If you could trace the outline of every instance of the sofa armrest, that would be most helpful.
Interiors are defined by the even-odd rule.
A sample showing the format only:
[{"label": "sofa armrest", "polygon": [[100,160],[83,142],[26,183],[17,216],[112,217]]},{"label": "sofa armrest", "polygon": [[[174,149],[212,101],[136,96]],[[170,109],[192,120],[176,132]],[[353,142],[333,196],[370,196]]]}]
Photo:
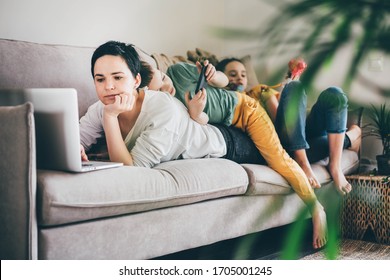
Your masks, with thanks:
[{"label": "sofa armrest", "polygon": [[[347,129],[351,127],[353,125],[357,125],[361,128],[363,129],[362,124],[363,123],[362,121],[364,108],[362,107],[356,107],[358,108],[353,108],[348,110]],[[361,149],[362,151],[361,147],[358,152],[358,157],[360,161],[361,155]],[[360,166],[359,169],[360,171]]]},{"label": "sofa armrest", "polygon": [[35,131],[34,124],[33,107],[31,103],[27,103],[23,105],[15,106],[0,107],[0,156],[1,154],[0,166],[0,259],[37,259],[37,233],[36,210],[36,186]]},{"label": "sofa armrest", "polygon": [[348,111],[347,128],[354,124],[359,125],[357,126],[362,127],[362,120],[364,107],[358,107],[357,108],[349,109]]}]

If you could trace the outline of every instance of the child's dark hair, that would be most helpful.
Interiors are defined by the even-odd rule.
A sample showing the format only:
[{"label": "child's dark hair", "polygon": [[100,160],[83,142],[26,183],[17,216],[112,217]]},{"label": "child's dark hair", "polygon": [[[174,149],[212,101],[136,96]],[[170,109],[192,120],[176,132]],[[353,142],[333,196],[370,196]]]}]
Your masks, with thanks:
[{"label": "child's dark hair", "polygon": [[145,62],[146,61],[141,61],[141,70],[140,68],[141,83],[139,87],[140,88],[144,88],[142,87],[148,86],[153,78],[154,72],[152,68],[149,63]]},{"label": "child's dark hair", "polygon": [[227,64],[229,64],[231,62],[236,61],[242,63],[242,61],[240,59],[236,58],[232,57],[234,58],[226,58],[222,60],[215,66],[217,71],[219,71],[224,72]]},{"label": "child's dark hair", "polygon": [[92,56],[91,63],[91,73],[94,78],[94,66],[97,60],[98,59],[103,56],[106,55],[120,56],[124,59],[134,78],[140,73],[141,67],[141,62],[138,54],[136,50],[132,44],[126,44],[121,42],[115,41],[108,41],[102,45],[97,48],[94,52]]}]

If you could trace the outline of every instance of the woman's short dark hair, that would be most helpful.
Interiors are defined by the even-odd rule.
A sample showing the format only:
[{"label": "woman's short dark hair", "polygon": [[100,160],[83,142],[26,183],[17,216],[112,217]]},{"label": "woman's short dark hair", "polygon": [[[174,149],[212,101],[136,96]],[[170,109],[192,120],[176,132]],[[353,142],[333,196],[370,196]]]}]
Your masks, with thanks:
[{"label": "woman's short dark hair", "polygon": [[240,59],[236,58],[232,57],[234,58],[226,58],[222,60],[215,66],[216,68],[216,70],[223,72],[225,71],[226,65],[230,63],[231,62],[236,61],[242,63],[242,61]]},{"label": "woman's short dark hair", "polygon": [[141,62],[138,54],[136,50],[132,44],[128,44],[116,41],[108,41],[97,48],[94,52],[92,56],[91,63],[91,73],[94,78],[94,67],[97,60],[98,59],[103,56],[106,55],[120,56],[124,59],[134,78],[140,73],[141,67]]}]

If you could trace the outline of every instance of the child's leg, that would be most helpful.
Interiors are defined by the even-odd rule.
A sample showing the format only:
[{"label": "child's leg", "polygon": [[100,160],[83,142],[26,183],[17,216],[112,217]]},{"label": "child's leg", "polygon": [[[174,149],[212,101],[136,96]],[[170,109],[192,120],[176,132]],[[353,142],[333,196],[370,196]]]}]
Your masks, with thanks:
[{"label": "child's leg", "polygon": [[341,164],[342,153],[344,140],[344,133],[328,133],[329,147],[330,152],[329,157],[329,162],[328,169],[336,186],[337,191],[341,194],[344,195],[348,193],[353,189],[346,179],[342,171]]},{"label": "child's leg", "polygon": [[241,129],[249,135],[259,151],[267,162],[269,166],[283,176],[287,180],[302,199],[307,202],[311,202],[316,199],[314,192],[310,186],[306,177],[302,170],[298,165],[288,154],[283,148],[272,122],[264,109],[253,99],[247,96],[240,94],[239,99],[234,116],[232,125]]},{"label": "child's leg", "polygon": [[[348,102],[347,98],[340,88],[331,87],[321,93],[316,103],[313,107],[307,120],[306,133],[308,137],[317,138],[321,137],[327,139],[328,145],[329,164],[328,167],[330,173],[339,193],[344,194],[350,192],[351,188],[344,175],[341,168],[341,161],[343,148],[345,148],[345,135],[347,119],[347,112]],[[312,148],[315,155],[317,149],[313,146]]]},{"label": "child's leg", "polygon": [[307,177],[311,186],[314,188],[319,188],[320,184],[313,171],[306,153],[306,150],[309,146],[306,140],[305,128],[306,126],[307,102],[307,96],[304,88],[301,82],[297,81],[292,81],[286,85],[283,90],[280,98],[275,123],[275,127],[283,146],[300,166],[303,170]]},{"label": "child's leg", "polygon": [[305,128],[306,126],[307,102],[307,96],[303,85],[298,81],[292,81],[285,86],[280,96],[275,123],[275,128],[279,136],[281,142],[283,146],[288,152],[303,149],[308,149],[309,146],[306,140]]},{"label": "child's leg", "polygon": [[289,183],[298,195],[306,204],[309,208],[312,214],[314,229],[313,246],[316,248],[322,247],[326,241],[326,222],[325,213],[321,205],[318,201],[311,187],[305,174],[298,164],[294,161],[282,147],[277,134],[271,120],[265,110],[253,99],[245,95],[240,95],[236,109],[232,125],[237,127],[248,133],[254,143],[270,167],[283,176]]}]

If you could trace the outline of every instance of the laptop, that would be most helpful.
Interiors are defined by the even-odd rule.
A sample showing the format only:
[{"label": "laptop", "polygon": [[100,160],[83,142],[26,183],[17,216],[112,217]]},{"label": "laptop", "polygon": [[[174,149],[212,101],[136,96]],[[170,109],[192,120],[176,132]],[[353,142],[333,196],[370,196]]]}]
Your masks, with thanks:
[{"label": "laptop", "polygon": [[70,88],[32,88],[28,89],[0,89],[0,106],[10,106],[19,105],[28,102],[32,102],[34,109],[34,113],[36,137],[36,146],[37,168],[42,169],[59,170],[73,172],[83,172],[97,170],[122,166],[124,164],[113,162],[92,161],[82,162],[80,152],[79,116],[78,111],[77,90]]}]

